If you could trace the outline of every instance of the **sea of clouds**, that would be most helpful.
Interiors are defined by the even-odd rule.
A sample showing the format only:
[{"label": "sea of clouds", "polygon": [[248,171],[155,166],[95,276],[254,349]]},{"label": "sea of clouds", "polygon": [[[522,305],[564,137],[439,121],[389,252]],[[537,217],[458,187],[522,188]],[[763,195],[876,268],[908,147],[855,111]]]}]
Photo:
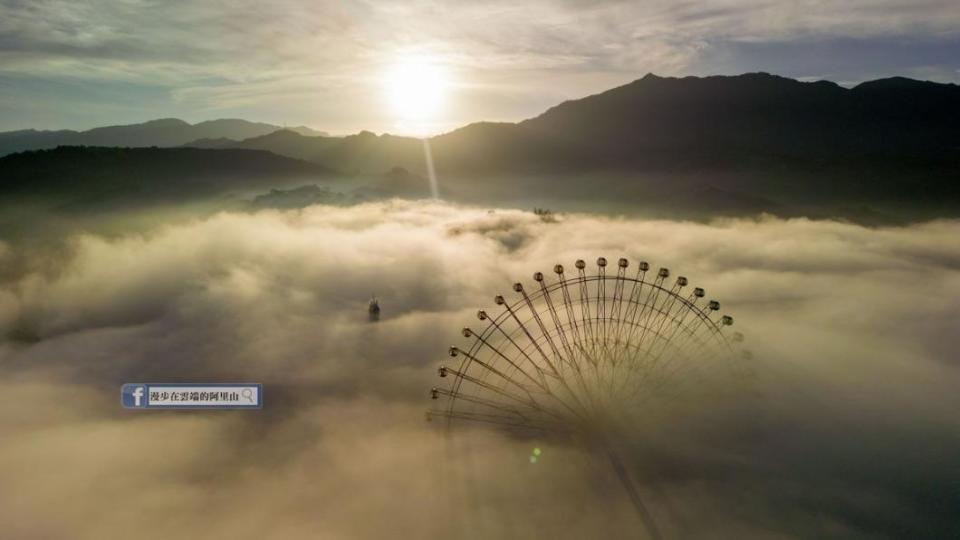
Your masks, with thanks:
[{"label": "sea of clouds", "polygon": [[[639,524],[607,464],[587,450],[555,441],[519,439],[485,431],[457,439],[423,418],[447,345],[461,344],[460,327],[477,323],[473,314],[535,271],[602,256],[667,266],[719,300],[747,338],[754,375],[735,404],[638,435],[630,465],[666,538],[813,538],[950,537],[960,534],[956,513],[960,498],[960,222],[940,221],[898,228],[867,228],[847,223],[769,218],[698,223],[566,215],[551,223],[527,212],[394,200],[345,208],[316,206],[301,210],[224,213],[126,235],[75,234],[56,246],[0,243],[0,381],[0,538],[333,538],[564,538],[643,537]],[[266,407],[260,411],[127,411],[119,406],[118,386],[135,381],[255,381],[264,383]],[[381,321],[368,322],[367,303],[372,294],[381,299]],[[543,450],[536,465],[528,459],[534,445]]]}]

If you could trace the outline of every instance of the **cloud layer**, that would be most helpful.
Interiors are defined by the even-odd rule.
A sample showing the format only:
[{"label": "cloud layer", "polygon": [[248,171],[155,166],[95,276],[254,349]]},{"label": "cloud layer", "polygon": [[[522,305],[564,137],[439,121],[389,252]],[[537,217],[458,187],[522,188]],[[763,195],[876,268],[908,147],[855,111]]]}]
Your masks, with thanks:
[{"label": "cloud layer", "polygon": [[[5,246],[0,255],[8,269],[0,294],[0,326],[8,337],[0,349],[0,478],[0,520],[8,537],[102,538],[133,530],[146,539],[185,533],[192,538],[378,538],[387,537],[509,538],[626,536],[638,526],[604,461],[579,448],[554,441],[515,440],[483,431],[450,438],[422,419],[435,368],[477,307],[493,308],[492,296],[556,263],[600,256],[642,259],[682,272],[730,309],[754,354],[755,378],[726,406],[639,432],[629,456],[646,498],[668,535],[723,538],[944,537],[956,533],[959,389],[956,328],[960,316],[959,223],[936,222],[904,228],[870,229],[844,223],[770,219],[721,221],[707,224],[567,215],[550,224],[529,213],[396,201],[346,208],[314,207],[292,212],[228,213],[125,237],[75,236],[58,252]],[[137,381],[256,380],[266,384],[267,407],[261,412],[132,412],[120,410],[116,393],[121,382]],[[377,324],[367,322],[366,301],[372,293],[380,297],[384,316]],[[526,460],[534,444],[544,449],[536,466]]]}]

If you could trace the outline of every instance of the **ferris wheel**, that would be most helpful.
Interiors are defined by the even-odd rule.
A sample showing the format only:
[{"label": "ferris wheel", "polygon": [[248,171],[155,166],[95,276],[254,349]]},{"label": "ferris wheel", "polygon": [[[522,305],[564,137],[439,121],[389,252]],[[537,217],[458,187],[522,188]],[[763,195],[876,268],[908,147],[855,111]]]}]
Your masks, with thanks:
[{"label": "ferris wheel", "polygon": [[668,268],[651,269],[651,265],[643,260],[632,271],[628,259],[621,258],[610,272],[606,258],[599,257],[594,272],[588,273],[586,261],[576,260],[572,274],[560,264],[553,266],[554,280],[537,271],[530,287],[515,282],[511,299],[496,295],[497,312],[477,311],[478,327],[461,330],[468,344],[448,349],[452,362],[439,367],[438,374],[445,384],[433,387],[429,393],[435,404],[427,414],[428,420],[443,420],[450,428],[462,422],[490,425],[514,431],[563,436],[603,446],[644,522],[651,538],[660,536],[612,442],[632,426],[635,413],[647,414],[660,403],[697,394],[705,378],[720,373],[737,375],[742,369],[734,347],[744,336],[729,330],[734,321],[730,315],[720,314],[720,302],[707,299],[705,289],[691,286],[686,276],[673,276]]}]

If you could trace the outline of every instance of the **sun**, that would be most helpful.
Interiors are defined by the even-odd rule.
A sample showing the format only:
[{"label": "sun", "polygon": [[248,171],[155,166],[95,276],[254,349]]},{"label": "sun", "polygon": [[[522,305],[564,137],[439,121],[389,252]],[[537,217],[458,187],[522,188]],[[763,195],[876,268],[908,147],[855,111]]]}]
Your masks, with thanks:
[{"label": "sun", "polygon": [[425,57],[402,58],[387,71],[384,81],[387,99],[394,113],[401,122],[408,123],[425,123],[435,118],[445,104],[449,86],[445,71],[437,62]]}]

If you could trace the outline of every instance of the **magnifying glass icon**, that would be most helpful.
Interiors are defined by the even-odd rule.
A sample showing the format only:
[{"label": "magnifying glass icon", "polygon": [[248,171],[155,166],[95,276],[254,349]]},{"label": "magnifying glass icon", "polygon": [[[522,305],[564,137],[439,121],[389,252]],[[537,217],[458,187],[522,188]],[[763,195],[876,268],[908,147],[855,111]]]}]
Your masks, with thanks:
[{"label": "magnifying glass icon", "polygon": [[252,389],[248,388],[242,390],[241,395],[243,398],[247,400],[252,404],[254,403],[253,397],[253,393]]}]

